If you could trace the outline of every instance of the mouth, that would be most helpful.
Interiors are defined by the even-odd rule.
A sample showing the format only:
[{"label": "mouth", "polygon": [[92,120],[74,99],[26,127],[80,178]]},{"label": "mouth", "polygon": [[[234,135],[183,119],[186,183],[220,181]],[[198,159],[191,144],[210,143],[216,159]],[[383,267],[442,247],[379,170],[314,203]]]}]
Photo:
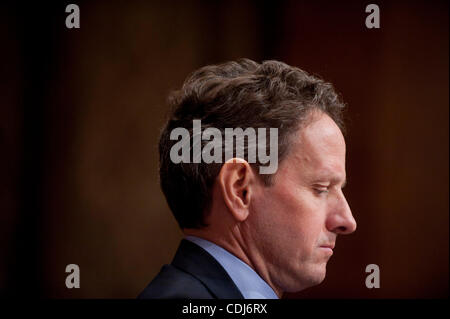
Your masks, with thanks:
[{"label": "mouth", "polygon": [[333,254],[333,250],[335,245],[333,244],[324,244],[326,245],[322,245],[319,247],[328,253],[331,254]]}]

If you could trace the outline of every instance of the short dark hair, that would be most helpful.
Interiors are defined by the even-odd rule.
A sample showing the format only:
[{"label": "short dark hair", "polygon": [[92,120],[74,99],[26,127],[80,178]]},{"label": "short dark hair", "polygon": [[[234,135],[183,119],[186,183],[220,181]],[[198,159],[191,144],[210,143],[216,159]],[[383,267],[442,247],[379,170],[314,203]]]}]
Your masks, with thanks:
[{"label": "short dark hair", "polygon": [[[161,187],[170,208],[181,228],[200,228],[206,226],[204,215],[210,208],[213,184],[223,164],[215,163],[175,163],[171,161],[170,154],[171,147],[178,141],[170,140],[170,132],[177,127],[185,128],[192,134],[192,124],[194,119],[201,120],[201,128],[216,127],[223,133],[225,128],[278,128],[278,159],[281,164],[289,149],[291,135],[298,130],[312,111],[319,110],[329,115],[343,131],[342,111],[345,105],[340,100],[332,85],[299,69],[278,61],[265,61],[260,64],[248,59],[242,59],[221,64],[205,66],[194,72],[187,78],[181,89],[170,93],[169,104],[172,109],[168,120],[161,133],[159,144],[160,163],[159,168]],[[272,175],[260,175],[267,188],[272,185]],[[253,169],[261,163],[257,162],[251,165]]]}]

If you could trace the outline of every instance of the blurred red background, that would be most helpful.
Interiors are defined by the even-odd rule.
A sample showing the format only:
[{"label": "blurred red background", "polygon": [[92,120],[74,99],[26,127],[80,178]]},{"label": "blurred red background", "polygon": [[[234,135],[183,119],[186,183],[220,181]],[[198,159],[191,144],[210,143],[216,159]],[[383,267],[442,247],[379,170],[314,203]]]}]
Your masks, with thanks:
[{"label": "blurred red background", "polygon": [[[0,210],[0,291],[7,296],[27,295],[54,298],[135,298],[165,263],[169,263],[182,236],[159,188],[157,169],[157,140],[167,111],[165,101],[170,90],[178,88],[189,73],[202,66],[245,57],[258,61],[276,59],[301,68],[332,82],[348,104],[347,165],[348,184],[346,195],[358,224],[357,233],[338,239],[336,253],[328,264],[327,279],[320,285],[296,294],[288,294],[286,298],[435,298],[448,297],[448,190],[448,69],[448,3],[444,1],[379,1],[381,29],[366,29],[365,2],[297,1],[266,3],[242,1],[210,2],[80,1],[81,29],[66,29],[65,3],[50,5],[4,6],[0,12],[1,55],[0,117],[1,177]],[[378,290],[365,287],[365,266],[374,263],[380,267],[381,286]],[[67,289],[65,267],[72,263],[79,264],[81,272],[81,289]]]}]

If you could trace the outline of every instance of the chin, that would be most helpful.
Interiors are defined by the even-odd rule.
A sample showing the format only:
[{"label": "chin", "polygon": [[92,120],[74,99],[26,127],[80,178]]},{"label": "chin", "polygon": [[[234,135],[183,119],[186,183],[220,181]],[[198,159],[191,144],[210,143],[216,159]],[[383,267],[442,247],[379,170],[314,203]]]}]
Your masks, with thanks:
[{"label": "chin", "polygon": [[324,266],[316,266],[315,268],[308,271],[303,271],[301,274],[302,276],[289,281],[289,284],[284,286],[284,291],[292,293],[298,292],[311,287],[316,286],[323,282],[325,278],[326,274],[326,270]]},{"label": "chin", "polygon": [[326,264],[318,266],[317,266],[312,270],[304,281],[306,287],[304,288],[307,288],[321,284],[324,280],[326,276]]}]

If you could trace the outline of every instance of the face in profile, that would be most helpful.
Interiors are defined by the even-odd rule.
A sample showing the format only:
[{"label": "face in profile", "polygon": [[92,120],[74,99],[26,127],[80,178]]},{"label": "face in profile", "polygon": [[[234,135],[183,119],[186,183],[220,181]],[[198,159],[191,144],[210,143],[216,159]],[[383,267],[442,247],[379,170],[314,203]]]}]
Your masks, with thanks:
[{"label": "face in profile", "polygon": [[316,113],[308,124],[299,130],[293,137],[289,152],[278,168],[273,185],[269,187],[259,184],[255,188],[252,198],[249,217],[247,221],[247,234],[255,245],[252,253],[255,260],[264,260],[263,264],[257,265],[258,270],[266,275],[277,290],[287,292],[295,292],[320,283],[325,278],[327,261],[332,256],[338,234],[349,234],[355,231],[356,224],[342,190],[346,180],[345,159],[346,147],[343,135],[333,120],[325,113]]}]

